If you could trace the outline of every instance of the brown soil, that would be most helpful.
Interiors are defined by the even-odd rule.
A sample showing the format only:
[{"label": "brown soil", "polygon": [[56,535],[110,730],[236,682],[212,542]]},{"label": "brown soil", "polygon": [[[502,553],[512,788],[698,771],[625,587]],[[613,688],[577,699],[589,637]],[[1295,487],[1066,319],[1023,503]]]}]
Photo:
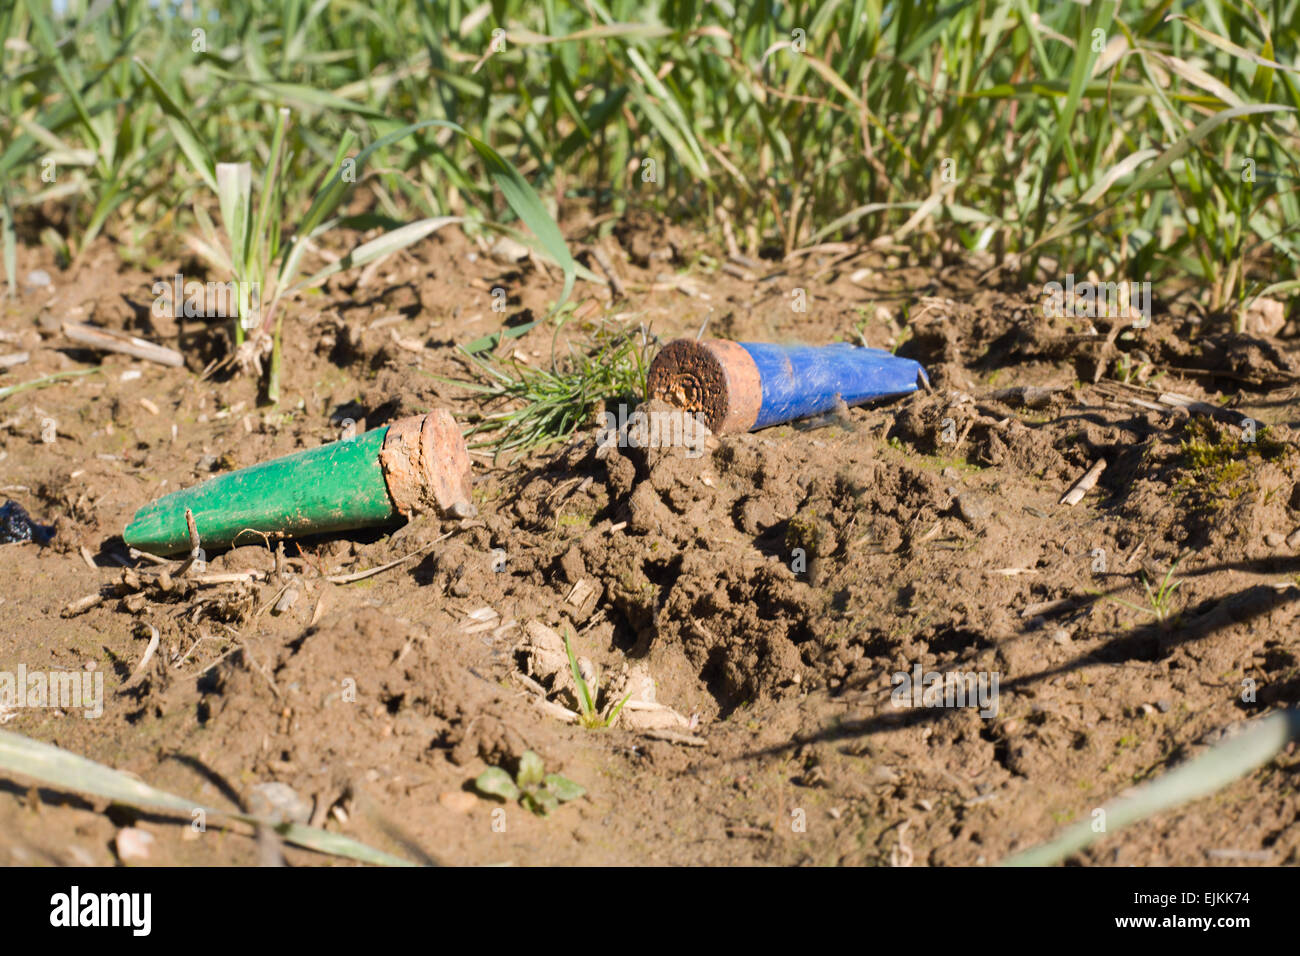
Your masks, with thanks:
[{"label": "brown soil", "polygon": [[[475,517],[289,545],[282,566],[300,600],[273,614],[283,584],[136,588],[120,533],[138,506],[212,474],[338,438],[345,418],[366,429],[438,406],[470,412],[470,394],[434,377],[466,375],[449,346],[496,329],[490,288],[509,289],[511,322],[542,313],[559,284],[530,264],[503,267],[454,233],[298,305],[286,322],[287,382],[279,409],[261,407],[253,378],[195,376],[226,348],[218,324],[152,318],[152,283],[189,265],[126,268],[103,241],[76,271],[60,272],[40,248],[20,250],[19,275],[44,267],[53,286],[24,289],[0,324],[32,361],[0,375],[0,386],[102,361],[61,337],[61,322],[89,321],[182,348],[191,368],[176,371],[111,354],[99,373],[0,400],[0,493],[57,528],[53,543],[0,546],[0,670],[103,669],[107,695],[102,719],[24,708],[0,716],[5,729],[48,741],[214,807],[246,805],[255,784],[282,781],[309,804],[313,821],[401,855],[450,863],[981,864],[1039,842],[1253,714],[1299,700],[1300,517],[1294,339],[1228,335],[1175,301],[1159,303],[1151,329],[1111,336],[1106,321],[1043,319],[1039,288],[1009,288],[971,264],[907,268],[868,256],[809,255],[754,282],[710,270],[707,248],[627,222],[606,241],[632,296],[615,321],[648,324],[661,341],[698,331],[741,339],[895,345],[930,368],[934,391],[818,421],[710,440],[701,456],[680,448],[597,448],[592,427],[561,448],[503,466],[475,457]],[[1094,864],[1300,863],[1298,757],[1292,751],[1216,795],[1106,838],[1077,859]],[[247,827],[195,833],[186,821],[11,782],[0,783],[0,862],[114,863],[117,830],[132,824],[154,833],[153,863],[258,863],[263,851]],[[575,651],[602,673],[603,706],[650,673],[660,709],[600,732],[562,723],[552,705],[574,699],[543,650],[520,645],[537,627],[573,630]],[[512,765],[527,748],[588,792],[544,819],[502,804],[460,796],[487,765]],[[891,676],[915,668],[998,673],[998,709],[894,707]],[[1253,444],[1232,424],[1144,406],[1166,390],[1229,406],[1261,424]],[[1159,623],[1138,608],[1178,558],[1174,618]],[[212,558],[210,572],[278,567],[270,548],[245,546]],[[423,557],[355,584],[329,585],[319,574],[364,570],[413,552],[450,532]],[[539,364],[550,360],[551,332],[540,328],[502,347]],[[1109,463],[1096,488],[1074,508],[1057,502],[1098,457]],[[65,606],[104,587],[113,595],[84,613],[64,617]],[[144,675],[127,684],[154,627],[161,645]],[[655,279],[688,266],[693,295]],[[1117,384],[1114,359],[1127,353],[1138,377]],[[293,864],[336,862],[288,847]],[[791,310],[794,289],[810,291],[807,313]],[[1014,386],[1052,387],[1023,401]]]}]

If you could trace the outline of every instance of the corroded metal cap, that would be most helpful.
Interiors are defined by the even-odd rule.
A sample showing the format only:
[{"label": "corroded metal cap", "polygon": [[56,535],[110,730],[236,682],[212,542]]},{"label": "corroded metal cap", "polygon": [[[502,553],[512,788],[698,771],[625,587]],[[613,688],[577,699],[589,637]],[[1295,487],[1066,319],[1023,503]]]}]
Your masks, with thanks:
[{"label": "corroded metal cap", "polygon": [[434,510],[449,515],[469,509],[471,499],[471,465],[465,441],[451,413],[444,409],[436,409],[426,415],[400,419],[390,425],[380,453],[380,460],[389,494],[396,509],[404,516]]},{"label": "corroded metal cap", "polygon": [[721,339],[677,339],[665,345],[651,364],[647,384],[650,397],[657,398],[685,411],[703,414],[710,430],[716,434],[746,432],[754,427],[762,402],[762,387],[758,368],[749,353],[739,343]]}]

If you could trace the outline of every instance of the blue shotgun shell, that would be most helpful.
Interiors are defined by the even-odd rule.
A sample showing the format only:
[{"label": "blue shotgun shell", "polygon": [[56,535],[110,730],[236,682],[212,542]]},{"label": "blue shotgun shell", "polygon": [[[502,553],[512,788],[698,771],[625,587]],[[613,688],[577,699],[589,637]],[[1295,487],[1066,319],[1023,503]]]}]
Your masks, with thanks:
[{"label": "blue shotgun shell", "polygon": [[752,428],[757,429],[825,412],[835,407],[837,397],[849,406],[916,392],[926,372],[916,361],[896,356],[884,350],[841,343],[818,347],[789,347],[763,343],[739,343],[753,360],[758,370],[762,388],[762,403]]},{"label": "blue shotgun shell", "polygon": [[908,394],[928,385],[927,373],[919,363],[882,350],[843,343],[824,346],[786,346],[768,343],[733,342],[719,339],[700,340],[680,339],[665,345],[650,367],[648,382],[649,394],[685,410],[702,414],[713,433],[741,432],[770,426],[833,410],[841,400],[849,406]]}]

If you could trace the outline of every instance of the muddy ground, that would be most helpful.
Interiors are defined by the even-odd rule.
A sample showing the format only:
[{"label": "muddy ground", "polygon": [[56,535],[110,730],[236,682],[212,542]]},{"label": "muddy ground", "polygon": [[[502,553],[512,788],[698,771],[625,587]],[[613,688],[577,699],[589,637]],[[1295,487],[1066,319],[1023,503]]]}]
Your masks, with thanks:
[{"label": "muddy ground", "polygon": [[[437,376],[466,377],[451,347],[499,326],[490,289],[508,289],[510,323],[542,314],[559,278],[534,261],[503,265],[460,233],[446,232],[361,277],[347,276],[291,308],[285,325],[287,379],[279,408],[263,407],[251,376],[196,374],[226,349],[221,323],[153,317],[154,281],[203,275],[185,258],[130,267],[106,240],[68,272],[38,246],[19,250],[19,274],[49,273],[2,308],[3,351],[29,351],[31,360],[0,375],[0,386],[99,364],[102,371],[0,400],[0,492],[55,528],[54,541],[0,546],[0,670],[105,672],[104,716],[21,707],[0,715],[5,729],[56,744],[213,807],[249,806],[260,783],[283,782],[299,797],[301,817],[410,859],[455,863],[988,865],[1042,840],[1253,715],[1300,700],[1297,624],[1300,540],[1295,323],[1258,315],[1244,336],[1195,309],[1193,292],[1157,299],[1150,329],[1104,319],[1044,318],[1042,287],[965,257],[928,262],[834,247],[793,260],[732,263],[719,250],[632,218],[602,241],[628,293],[611,306],[607,289],[579,283],[586,315],[669,339],[683,333],[816,344],[843,340],[896,349],[930,368],[933,391],[818,421],[707,441],[706,448],[597,449],[595,427],[522,462],[475,456],[475,516],[287,545],[281,558],[261,543],[210,556],[208,572],[271,571],[265,584],[150,584],[150,566],[129,556],[120,534],[137,507],[220,472],[339,438],[348,418],[368,429],[442,404],[467,417],[473,397]],[[0,863],[117,863],[121,828],[151,832],[150,864],[255,864],[278,852],[241,825],[196,832],[187,818],[137,812],[8,778],[0,786]],[[1300,864],[1295,751],[1215,795],[1108,837],[1073,861],[1100,865]],[[512,767],[527,748],[588,793],[544,818],[472,795],[471,781],[490,764]],[[600,680],[602,707],[632,690],[642,704],[609,730],[585,730],[556,716],[573,698],[552,642],[566,628]],[[997,709],[895,707],[892,675],[916,669],[998,675]],[[84,351],[60,332],[70,320],[130,331],[185,352],[185,370]],[[552,333],[540,327],[501,348],[544,366]],[[1169,616],[1155,620],[1142,582],[1158,586],[1177,560]],[[1058,502],[1098,458],[1109,465],[1078,506]],[[1160,404],[1166,391],[1225,407],[1215,418]],[[322,578],[372,568],[432,545],[404,564],[352,584]],[[291,865],[340,862],[286,846]],[[133,679],[154,627],[158,653]],[[571,226],[575,250],[592,237]]]}]

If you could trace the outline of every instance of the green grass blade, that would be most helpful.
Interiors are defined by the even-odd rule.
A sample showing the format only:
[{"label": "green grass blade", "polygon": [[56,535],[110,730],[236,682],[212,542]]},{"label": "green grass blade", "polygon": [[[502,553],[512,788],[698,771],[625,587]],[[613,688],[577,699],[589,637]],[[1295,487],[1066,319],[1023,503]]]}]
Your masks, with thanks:
[{"label": "green grass blade", "polygon": [[6,190],[0,196],[0,242],[2,246],[3,263],[7,282],[9,297],[16,297],[17,292],[16,235],[13,223],[13,212]]},{"label": "green grass blade", "polygon": [[190,122],[188,116],[167,91],[154,73],[139,57],[135,57],[134,62],[144,75],[163,111],[172,134],[195,170],[214,193],[218,190],[213,156]]},{"label": "green grass blade", "polygon": [[1198,757],[1137,788],[1134,792],[1105,806],[1105,832],[1094,832],[1092,819],[1081,821],[1047,844],[1012,855],[1000,863],[1005,866],[1049,866],[1060,862],[1090,845],[1104,835],[1156,814],[1209,795],[1267,763],[1290,741],[1300,737],[1300,711],[1286,710],[1249,722],[1247,728]]},{"label": "green grass blade", "polygon": [[466,221],[461,217],[448,216],[420,220],[392,230],[355,248],[335,262],[330,264],[310,277],[295,284],[289,291],[294,292],[315,286],[336,273],[386,257],[423,239],[445,226]]}]

